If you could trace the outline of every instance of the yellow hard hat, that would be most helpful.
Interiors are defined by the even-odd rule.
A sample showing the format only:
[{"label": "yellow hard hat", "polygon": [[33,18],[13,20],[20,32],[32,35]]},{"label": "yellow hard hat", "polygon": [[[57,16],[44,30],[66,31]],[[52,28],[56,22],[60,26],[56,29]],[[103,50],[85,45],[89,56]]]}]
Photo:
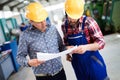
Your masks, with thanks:
[{"label": "yellow hard hat", "polygon": [[65,10],[68,16],[74,19],[78,19],[79,18],[83,15],[84,9],[84,2],[85,4],[84,0],[66,0],[65,5]]},{"label": "yellow hard hat", "polygon": [[30,3],[26,8],[27,9],[26,13],[26,17],[31,20],[36,22],[40,22],[45,20],[48,16],[48,13],[47,12],[39,2],[32,2],[34,3]]}]

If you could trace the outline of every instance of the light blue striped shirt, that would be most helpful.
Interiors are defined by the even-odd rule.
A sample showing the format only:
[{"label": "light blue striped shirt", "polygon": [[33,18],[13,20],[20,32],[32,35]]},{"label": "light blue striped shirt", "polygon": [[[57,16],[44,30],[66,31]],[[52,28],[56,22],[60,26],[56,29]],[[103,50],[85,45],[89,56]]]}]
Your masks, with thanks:
[{"label": "light blue striped shirt", "polygon": [[[65,46],[63,45],[62,40],[55,26],[52,25],[48,27],[47,28],[45,32],[42,32],[37,29],[33,27],[32,28],[28,28],[26,31],[22,32],[22,34],[20,36],[18,48],[17,59],[18,63],[22,66],[24,66],[28,67],[28,63],[27,65],[28,59],[26,58],[27,54],[30,58],[31,59],[37,58],[36,55],[35,51],[36,52],[51,53],[57,53],[61,51],[65,50]],[[63,67],[61,62],[61,58],[59,58],[61,57],[57,58],[47,61],[46,62],[42,64],[37,67],[32,67],[33,70],[35,74],[53,74],[57,72]]]}]

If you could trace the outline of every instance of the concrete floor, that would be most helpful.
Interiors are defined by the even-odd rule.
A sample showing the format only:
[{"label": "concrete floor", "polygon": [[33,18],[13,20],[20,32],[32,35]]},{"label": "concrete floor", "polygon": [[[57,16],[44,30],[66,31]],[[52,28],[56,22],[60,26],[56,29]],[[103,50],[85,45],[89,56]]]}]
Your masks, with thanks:
[{"label": "concrete floor", "polygon": [[[100,51],[102,56],[103,56],[104,59],[107,66],[108,74],[111,80],[120,80],[119,75],[120,77],[120,69],[119,71],[120,65],[120,34],[113,34],[105,36],[106,45],[104,49]],[[10,76],[8,80],[35,80],[35,78],[32,72],[31,68],[20,68],[19,72],[15,73]],[[63,57],[62,58],[63,62],[63,66],[64,66],[67,77],[67,80],[76,80],[76,78],[71,65],[70,62],[69,62],[65,60],[65,56]]]}]

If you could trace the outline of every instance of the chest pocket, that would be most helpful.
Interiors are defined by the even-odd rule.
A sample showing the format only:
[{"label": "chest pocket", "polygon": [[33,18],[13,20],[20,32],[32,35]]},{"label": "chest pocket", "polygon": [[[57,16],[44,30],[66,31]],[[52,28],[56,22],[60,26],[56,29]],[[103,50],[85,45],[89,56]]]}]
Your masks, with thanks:
[{"label": "chest pocket", "polygon": [[77,45],[80,45],[82,41],[82,35],[79,34],[81,33],[78,34],[68,35],[67,39],[70,46],[71,45],[75,45],[73,46]]}]

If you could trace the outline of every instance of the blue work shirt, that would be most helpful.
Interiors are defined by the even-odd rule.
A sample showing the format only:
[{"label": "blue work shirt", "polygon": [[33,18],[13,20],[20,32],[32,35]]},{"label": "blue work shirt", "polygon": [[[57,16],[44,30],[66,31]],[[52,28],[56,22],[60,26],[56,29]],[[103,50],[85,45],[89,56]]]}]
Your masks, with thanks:
[{"label": "blue work shirt", "polygon": [[20,27],[20,30],[23,31],[27,29],[29,27],[27,25],[23,27]]},{"label": "blue work shirt", "polygon": [[[65,50],[65,46],[64,46],[61,38],[55,26],[51,25],[52,26],[48,26],[45,32],[41,32],[41,31],[33,27],[31,27],[24,31],[20,36],[18,48],[17,59],[18,63],[22,66],[24,66],[28,67],[28,59],[25,57],[28,55],[30,59],[34,59],[37,58],[36,53],[36,52],[51,53],[57,53],[61,51]],[[32,67],[33,70],[35,74],[53,74],[59,71],[63,66],[61,62],[61,58],[59,57],[51,60],[49,60],[42,64],[37,67]]]}]

